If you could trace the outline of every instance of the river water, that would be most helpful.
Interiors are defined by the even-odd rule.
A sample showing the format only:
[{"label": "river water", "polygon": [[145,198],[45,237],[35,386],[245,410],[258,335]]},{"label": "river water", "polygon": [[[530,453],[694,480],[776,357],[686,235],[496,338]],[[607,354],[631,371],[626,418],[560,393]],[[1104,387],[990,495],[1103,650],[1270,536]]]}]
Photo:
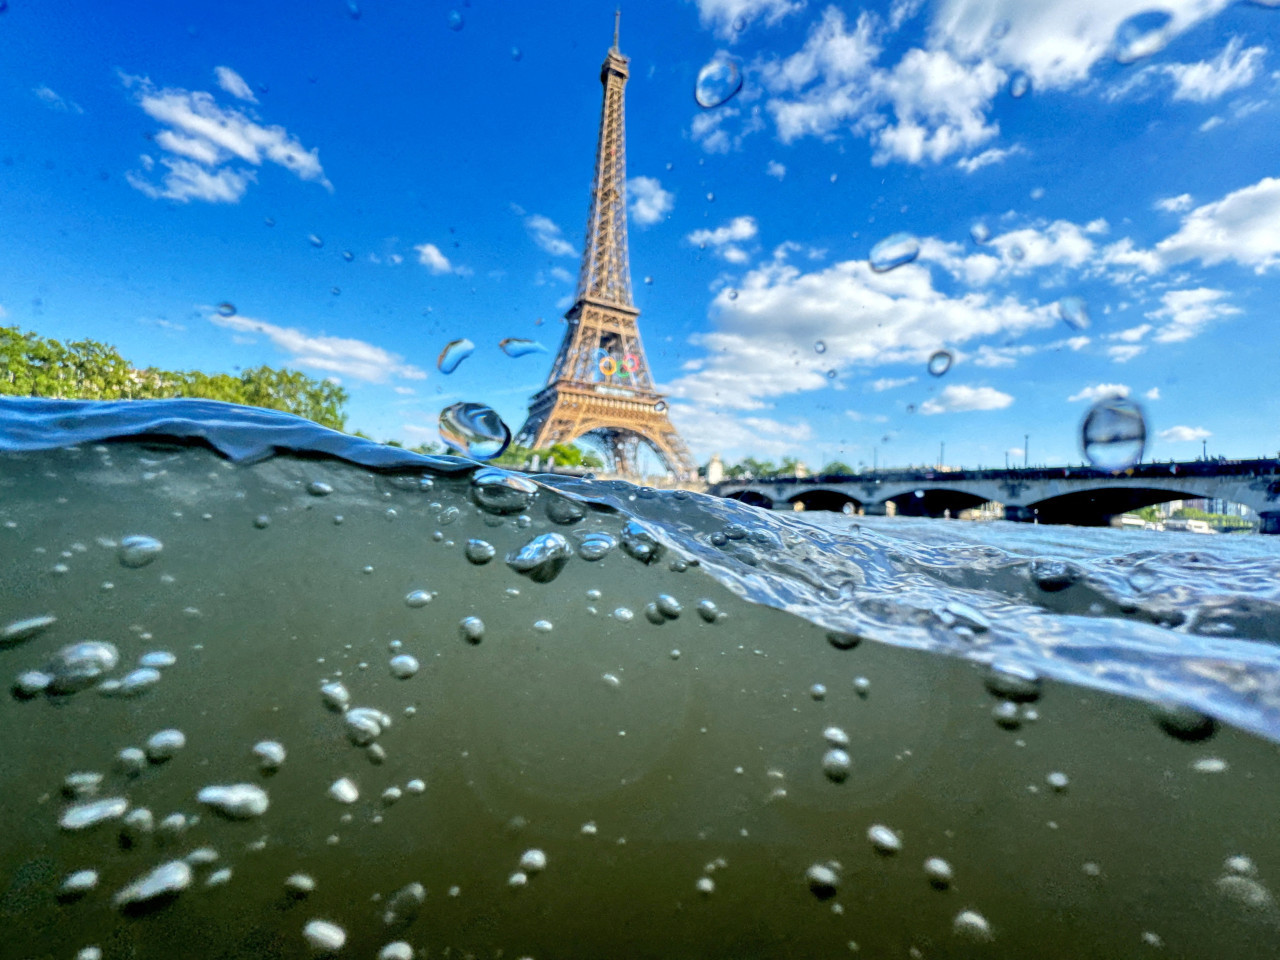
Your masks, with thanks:
[{"label": "river water", "polygon": [[1280,777],[1280,564],[1273,538],[771,513],[710,497],[550,476],[529,479],[453,458],[426,458],[333,433],[283,414],[191,400],[117,404],[4,399],[0,410],[0,662],[14,686],[0,706],[6,737],[0,904],[8,956],[388,957],[1244,957],[1272,955],[1280,930],[1280,844],[1272,821]]}]

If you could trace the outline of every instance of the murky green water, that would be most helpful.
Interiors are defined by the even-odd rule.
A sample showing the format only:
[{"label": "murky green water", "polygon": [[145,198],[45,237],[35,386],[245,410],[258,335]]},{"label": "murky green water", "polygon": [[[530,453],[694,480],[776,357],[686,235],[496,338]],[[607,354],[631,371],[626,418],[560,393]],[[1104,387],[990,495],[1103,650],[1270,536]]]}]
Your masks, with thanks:
[{"label": "murky green water", "polygon": [[[999,678],[973,657],[839,636],[797,615],[739,597],[750,574],[713,578],[693,547],[631,527],[652,502],[693,524],[692,501],[637,497],[634,517],[491,475],[380,474],[344,461],[283,456],[239,466],[208,450],[125,443],[0,455],[0,627],[43,616],[57,619],[12,629],[0,649],[7,678],[42,669],[56,693],[38,692],[38,678],[0,704],[6,738],[0,900],[8,957],[70,957],[94,945],[107,957],[296,957],[325,953],[303,935],[312,920],[341,928],[340,956],[385,957],[1267,957],[1280,934],[1280,850],[1273,821],[1280,769],[1277,744],[1186,710],[1157,714],[1142,700],[1045,678],[1012,660]],[[120,755],[168,729],[184,735],[169,759]],[[58,651],[87,639],[112,644],[119,659],[61,659]],[[995,600],[967,627],[976,639],[1002,630]],[[224,798],[222,812],[198,796],[211,785],[256,786]],[[264,740],[283,746],[285,760],[270,773],[253,750]],[[96,882],[77,896],[60,889],[72,873],[96,870]],[[618,542],[594,561],[580,550],[592,533]],[[538,537],[564,537],[535,543],[523,575],[506,562]],[[117,687],[148,653],[156,671]],[[1097,659],[1100,676],[1123,660],[1119,646]],[[1230,673],[1201,648],[1194,664]],[[160,867],[155,890],[130,886]]]}]

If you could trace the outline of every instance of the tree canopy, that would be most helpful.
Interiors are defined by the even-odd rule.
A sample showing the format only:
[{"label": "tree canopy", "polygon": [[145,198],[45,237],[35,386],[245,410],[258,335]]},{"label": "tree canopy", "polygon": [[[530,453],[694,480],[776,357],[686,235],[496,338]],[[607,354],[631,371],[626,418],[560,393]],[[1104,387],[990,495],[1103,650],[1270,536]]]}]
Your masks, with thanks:
[{"label": "tree canopy", "polygon": [[301,416],[332,429],[344,430],[346,418],[344,408],[350,394],[339,385],[286,369],[280,370],[262,366],[242,371],[238,376],[190,371],[168,371],[153,367],[136,369],[112,346],[87,339],[66,344],[12,327],[0,327],[0,395],[97,400],[192,398],[209,399],[280,410]]}]

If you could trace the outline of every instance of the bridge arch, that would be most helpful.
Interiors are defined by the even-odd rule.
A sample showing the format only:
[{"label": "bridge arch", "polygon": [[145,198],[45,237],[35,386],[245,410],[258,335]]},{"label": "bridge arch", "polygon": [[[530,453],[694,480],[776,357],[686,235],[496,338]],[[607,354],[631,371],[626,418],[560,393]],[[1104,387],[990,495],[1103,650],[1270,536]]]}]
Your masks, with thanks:
[{"label": "bridge arch", "polygon": [[725,499],[734,499],[746,505],[759,507],[763,509],[774,509],[774,500],[766,495],[754,489],[746,489],[725,494]]},{"label": "bridge arch", "polygon": [[963,510],[976,508],[991,501],[981,496],[967,491],[950,488],[933,486],[904,492],[886,498],[884,502],[894,504],[897,515],[902,516],[929,517],[957,516]]},{"label": "bridge arch", "polygon": [[1032,517],[1042,523],[1084,526],[1107,526],[1111,521],[1112,517],[1141,508],[1171,501],[1204,498],[1202,493],[1153,487],[1103,487],[1064,493],[1027,504],[1025,509],[1030,511]]},{"label": "bridge arch", "polygon": [[862,509],[864,502],[845,492],[821,488],[810,488],[786,499],[795,509],[798,504],[800,509],[844,513],[855,513]]}]

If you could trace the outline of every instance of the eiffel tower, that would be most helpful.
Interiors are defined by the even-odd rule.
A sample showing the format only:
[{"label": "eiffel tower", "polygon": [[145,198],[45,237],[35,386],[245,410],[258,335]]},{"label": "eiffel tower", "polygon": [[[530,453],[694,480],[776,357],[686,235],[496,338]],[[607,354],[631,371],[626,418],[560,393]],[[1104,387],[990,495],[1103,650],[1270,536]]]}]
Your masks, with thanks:
[{"label": "eiffel tower", "polygon": [[529,447],[544,448],[586,437],[602,449],[615,473],[635,476],[640,443],[647,443],[676,478],[687,479],[697,471],[685,444],[668,417],[664,396],[655,391],[636,322],[640,312],[632,302],[627,236],[624,110],[623,97],[629,62],[618,50],[618,17],[616,13],[613,43],[600,69],[604,92],[589,215],[575,302],[565,315],[568,326],[546,384],[530,401],[528,416],[515,441]]}]

